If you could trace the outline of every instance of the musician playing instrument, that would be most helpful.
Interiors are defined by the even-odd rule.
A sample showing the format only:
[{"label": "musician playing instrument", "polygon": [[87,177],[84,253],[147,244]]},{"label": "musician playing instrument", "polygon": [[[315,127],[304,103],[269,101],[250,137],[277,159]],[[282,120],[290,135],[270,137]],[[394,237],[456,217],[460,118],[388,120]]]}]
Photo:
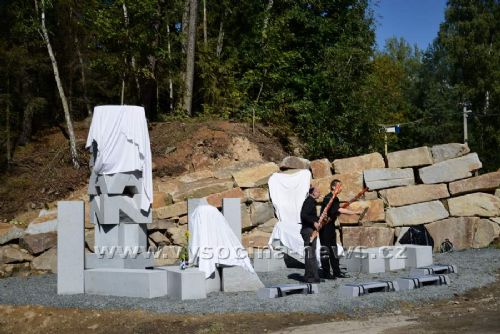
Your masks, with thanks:
[{"label": "musician playing instrument", "polygon": [[[340,208],[340,202],[337,196],[342,190],[342,184],[340,180],[334,179],[330,185],[331,192],[324,197],[321,208],[321,212],[322,214],[332,197],[335,196],[332,204],[327,212],[327,216],[330,221],[319,230],[319,234],[321,245],[321,261],[323,277],[327,279],[345,278],[350,277],[340,271],[337,249],[335,221],[339,214],[346,214],[350,215],[361,214],[361,212],[353,211],[346,208]],[[330,265],[333,272],[333,276],[330,270]]]},{"label": "musician playing instrument", "polygon": [[301,209],[301,214],[300,212],[302,228],[300,232],[304,242],[304,246],[305,256],[304,260],[305,268],[304,281],[308,283],[319,283],[320,281],[317,259],[316,258],[316,248],[317,238],[311,241],[311,236],[313,232],[318,230],[320,226],[318,222],[319,219],[317,215],[316,206],[316,201],[320,195],[318,188],[311,187],[309,190],[309,195],[305,200]]}]

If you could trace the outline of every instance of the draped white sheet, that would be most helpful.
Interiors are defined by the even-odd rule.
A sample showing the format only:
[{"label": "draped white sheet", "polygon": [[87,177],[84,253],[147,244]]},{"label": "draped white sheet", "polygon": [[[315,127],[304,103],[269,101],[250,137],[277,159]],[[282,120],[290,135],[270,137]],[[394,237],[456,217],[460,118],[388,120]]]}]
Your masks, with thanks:
[{"label": "draped white sheet", "polygon": [[224,216],[220,213],[218,209],[207,204],[202,204],[195,209],[189,218],[190,230],[191,231],[189,248],[191,265],[198,265],[199,269],[205,273],[205,277],[208,278],[216,271],[216,264],[232,266],[240,266],[251,273],[255,273],[253,266],[252,266],[246,250],[243,246],[230,227]]},{"label": "draped white sheet", "polygon": [[144,108],[139,106],[117,105],[105,105],[95,107],[91,124],[85,148],[91,148],[93,140],[98,144],[98,150],[96,160],[93,168],[96,173],[101,174],[113,174],[123,172],[141,171],[143,179],[143,194],[146,196],[141,196],[141,210],[148,211],[153,200],[152,181],[152,164],[150,142]]},{"label": "draped white sheet", "polygon": [[278,219],[278,223],[275,226],[269,241],[270,247],[274,240],[280,240],[281,244],[290,250],[302,256],[304,255],[304,242],[300,234],[301,226],[300,212],[305,199],[308,195],[311,179],[311,172],[308,170],[302,170],[293,174],[275,173],[271,176],[268,182],[270,195]]}]

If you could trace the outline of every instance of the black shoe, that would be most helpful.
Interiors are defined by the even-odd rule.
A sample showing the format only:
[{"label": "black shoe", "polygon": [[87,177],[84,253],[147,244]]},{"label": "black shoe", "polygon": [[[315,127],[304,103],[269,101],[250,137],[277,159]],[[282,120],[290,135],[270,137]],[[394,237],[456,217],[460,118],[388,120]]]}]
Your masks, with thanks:
[{"label": "black shoe", "polygon": [[335,275],[337,276],[335,277],[340,278],[350,278],[351,276],[345,273],[340,273]]},{"label": "black shoe", "polygon": [[307,283],[312,283],[310,284],[325,282],[325,280],[323,279],[309,279],[304,281]]},{"label": "black shoe", "polygon": [[326,279],[333,280],[337,278],[329,273],[327,274],[325,274],[321,277],[324,279]]}]

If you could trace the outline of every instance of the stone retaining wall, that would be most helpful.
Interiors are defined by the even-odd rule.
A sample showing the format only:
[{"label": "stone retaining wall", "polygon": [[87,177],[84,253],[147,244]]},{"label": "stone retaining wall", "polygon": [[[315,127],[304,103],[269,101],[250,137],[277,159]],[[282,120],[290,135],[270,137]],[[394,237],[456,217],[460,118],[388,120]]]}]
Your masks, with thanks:
[{"label": "stone retaining wall", "polygon": [[[336,160],[320,159],[311,161],[298,157],[288,156],[280,163],[260,161],[236,163],[220,170],[201,170],[173,178],[154,179],[153,224],[149,225],[149,246],[166,246],[165,251],[175,255],[186,242],[187,220],[187,210],[186,199],[205,197],[210,204],[220,208],[224,197],[241,198],[243,243],[247,247],[265,247],[274,226],[277,222],[267,188],[267,180],[274,172],[293,173],[300,169],[310,169],[313,176],[312,184],[323,192],[317,206],[328,191],[331,180],[340,179],[345,187],[339,197],[341,201],[348,201],[366,186],[371,187],[363,199],[351,205],[354,210],[369,208],[362,220],[355,216],[341,215],[337,223],[342,227],[345,246],[364,246],[371,247],[392,245],[408,226],[425,224],[435,241],[436,250],[444,239],[450,239],[457,249],[486,247],[500,235],[500,171],[479,175],[482,165],[477,154],[471,153],[467,145],[452,143],[430,147],[422,147],[389,153],[386,160],[378,153]],[[0,224],[0,277],[20,273],[55,271],[56,212],[44,212],[24,230],[9,224]],[[87,252],[93,251],[94,236],[93,227],[88,221],[88,207],[85,221]],[[157,260],[158,265],[171,264],[176,258],[170,255],[168,259]]]}]

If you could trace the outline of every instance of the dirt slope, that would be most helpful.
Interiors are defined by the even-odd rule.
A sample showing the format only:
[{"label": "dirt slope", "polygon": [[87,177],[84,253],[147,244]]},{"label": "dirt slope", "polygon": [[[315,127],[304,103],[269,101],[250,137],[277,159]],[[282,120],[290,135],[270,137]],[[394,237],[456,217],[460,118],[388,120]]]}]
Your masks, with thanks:
[{"label": "dirt slope", "polygon": [[[268,161],[279,161],[286,155],[279,141],[269,130],[258,126],[254,134],[248,124],[225,121],[196,119],[185,122],[180,121],[160,123],[152,123],[149,127],[153,159],[153,177],[174,176],[190,171],[217,166],[222,166],[235,161],[262,159]],[[77,171],[71,166],[67,139],[59,128],[48,129],[37,135],[30,144],[24,147],[18,147],[14,153],[11,168],[0,175],[0,222],[9,221],[15,217],[22,222],[30,219],[49,203],[65,198],[74,191],[81,191],[87,184],[89,174],[88,163],[89,154],[84,149],[90,121],[75,123],[75,133],[82,167]]]}]

